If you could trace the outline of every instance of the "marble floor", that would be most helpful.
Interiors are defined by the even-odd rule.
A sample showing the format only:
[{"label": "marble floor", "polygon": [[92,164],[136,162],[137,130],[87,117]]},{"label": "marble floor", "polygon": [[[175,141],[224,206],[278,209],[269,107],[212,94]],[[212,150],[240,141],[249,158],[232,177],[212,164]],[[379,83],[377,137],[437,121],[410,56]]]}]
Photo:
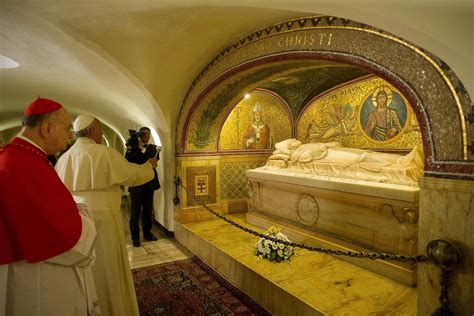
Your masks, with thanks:
[{"label": "marble floor", "polygon": [[127,247],[130,264],[132,269],[140,268],[163,263],[186,259],[194,255],[193,254],[171,237],[167,237],[156,225],[153,225],[152,232],[158,239],[157,241],[141,241],[141,247],[133,247],[130,235],[129,223],[130,215],[130,203],[128,199],[124,197],[122,201],[122,206],[123,222],[126,238]]}]

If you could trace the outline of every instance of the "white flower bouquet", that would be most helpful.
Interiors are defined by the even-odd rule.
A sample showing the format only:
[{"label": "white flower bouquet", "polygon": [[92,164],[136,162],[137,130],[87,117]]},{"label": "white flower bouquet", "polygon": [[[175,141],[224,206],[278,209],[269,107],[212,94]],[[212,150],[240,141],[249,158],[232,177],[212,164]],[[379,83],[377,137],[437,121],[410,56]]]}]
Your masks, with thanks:
[{"label": "white flower bouquet", "polygon": [[[261,238],[255,245],[255,254],[261,258],[265,258],[271,261],[281,262],[282,261],[288,262],[294,254],[294,247],[290,246],[263,238]],[[265,237],[272,237],[275,239],[283,241],[290,242],[287,236],[281,233],[281,228],[275,226],[271,226],[264,234]]]}]

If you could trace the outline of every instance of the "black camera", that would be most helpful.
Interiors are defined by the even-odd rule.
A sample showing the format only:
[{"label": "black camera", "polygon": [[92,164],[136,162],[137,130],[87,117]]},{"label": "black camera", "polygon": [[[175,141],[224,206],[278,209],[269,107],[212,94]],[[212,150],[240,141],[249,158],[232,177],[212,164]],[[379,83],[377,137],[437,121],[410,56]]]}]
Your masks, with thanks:
[{"label": "black camera", "polygon": [[[141,150],[139,144],[140,144],[139,139],[139,138],[144,135],[142,131],[138,131],[131,129],[129,129],[129,134],[130,138],[126,141],[127,150],[129,151],[136,150]],[[147,159],[155,157],[159,160],[159,154],[161,150],[161,147],[153,144],[147,144],[146,148],[144,153]]]},{"label": "black camera", "polygon": [[132,129],[129,129],[129,134],[130,138],[126,141],[126,147],[130,149],[139,148],[139,137],[142,136],[142,133]]},{"label": "black camera", "polygon": [[159,155],[161,148],[156,145],[152,144],[148,144],[146,147],[145,151],[145,155],[147,158],[147,159],[155,157],[159,160]]}]

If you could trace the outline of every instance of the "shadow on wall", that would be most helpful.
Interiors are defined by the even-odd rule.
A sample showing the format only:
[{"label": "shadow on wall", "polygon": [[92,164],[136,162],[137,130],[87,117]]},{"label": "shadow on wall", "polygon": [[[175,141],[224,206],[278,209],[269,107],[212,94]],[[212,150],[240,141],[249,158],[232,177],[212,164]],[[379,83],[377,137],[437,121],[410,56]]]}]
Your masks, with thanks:
[{"label": "shadow on wall", "polygon": [[22,127],[20,126],[17,126],[13,127],[0,131],[0,146],[4,146],[6,144],[15,136],[19,133]]}]

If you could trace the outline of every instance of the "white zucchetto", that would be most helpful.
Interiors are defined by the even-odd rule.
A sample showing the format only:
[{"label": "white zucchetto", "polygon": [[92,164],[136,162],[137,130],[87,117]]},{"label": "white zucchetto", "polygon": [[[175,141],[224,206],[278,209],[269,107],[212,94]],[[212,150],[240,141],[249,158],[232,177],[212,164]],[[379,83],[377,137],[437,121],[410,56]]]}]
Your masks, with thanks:
[{"label": "white zucchetto", "polygon": [[82,114],[78,116],[77,117],[73,124],[73,128],[74,132],[78,132],[86,128],[92,124],[92,123],[96,118],[93,116],[89,114]]}]

